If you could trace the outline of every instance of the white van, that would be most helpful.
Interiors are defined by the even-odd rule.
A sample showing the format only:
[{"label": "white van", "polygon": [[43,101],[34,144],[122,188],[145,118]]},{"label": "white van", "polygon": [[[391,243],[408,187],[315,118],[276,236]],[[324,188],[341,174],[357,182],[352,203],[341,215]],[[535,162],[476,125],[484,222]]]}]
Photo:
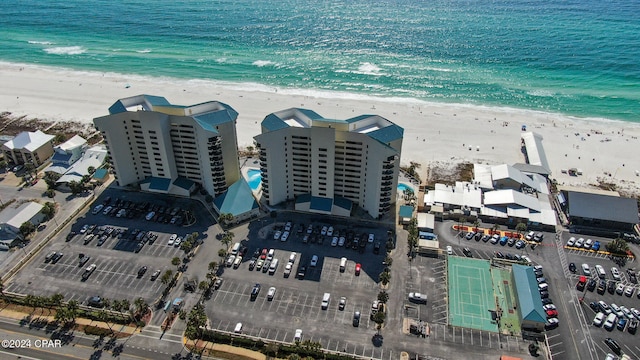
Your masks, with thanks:
[{"label": "white van", "polygon": [[347,258],[346,257],[342,257],[340,263],[340,272],[344,272],[345,271],[347,262]]},{"label": "white van", "polygon": [[273,259],[270,264],[269,270],[269,274],[273,275],[275,272],[277,268],[278,264],[278,259]]},{"label": "white van", "polygon": [[275,251],[274,249],[270,249],[268,252],[266,259],[267,261],[271,261],[273,259]]},{"label": "white van", "polygon": [[328,308],[330,299],[330,293],[324,293],[322,301],[322,305],[321,306],[322,310],[326,310]]},{"label": "white van", "polygon": [[293,264],[295,262],[296,258],[296,252],[292,252],[290,255],[288,262]]},{"label": "white van", "polygon": [[243,326],[241,322],[238,322],[235,327],[234,329],[234,333],[242,334],[242,330]]},{"label": "white van", "polygon": [[597,274],[600,279],[605,279],[606,277],[606,273],[604,269],[601,265],[595,265],[596,270]]},{"label": "white van", "polygon": [[238,242],[236,242],[233,246],[230,253],[233,255],[237,255],[241,246],[242,245]]}]

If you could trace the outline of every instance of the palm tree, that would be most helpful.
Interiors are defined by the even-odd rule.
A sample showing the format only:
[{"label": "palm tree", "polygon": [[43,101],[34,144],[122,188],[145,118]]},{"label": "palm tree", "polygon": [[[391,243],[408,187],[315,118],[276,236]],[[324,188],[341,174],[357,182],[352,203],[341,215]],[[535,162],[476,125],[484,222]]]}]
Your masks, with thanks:
[{"label": "palm tree", "polygon": [[380,291],[377,297],[380,303],[386,304],[389,299],[389,294],[385,291]]},{"label": "palm tree", "polygon": [[224,247],[228,247],[231,242],[232,242],[235,235],[233,232],[229,231],[225,231],[225,232],[221,240],[221,242],[226,246]]},{"label": "palm tree", "polygon": [[527,228],[527,225],[524,223],[518,223],[515,228],[518,233],[520,239],[522,233],[526,232]]},{"label": "palm tree", "polygon": [[215,274],[218,266],[218,263],[215,261],[213,261],[209,263],[208,268],[209,272]]},{"label": "palm tree", "polygon": [[209,282],[203,280],[199,283],[198,287],[203,293],[207,290],[209,286]]},{"label": "palm tree", "polygon": [[389,283],[391,275],[390,276],[390,272],[386,271],[383,271],[379,276],[379,283],[380,281],[383,285],[387,285]]},{"label": "palm tree", "polygon": [[149,306],[143,298],[139,297],[134,302],[134,306],[136,310],[136,318],[140,318],[146,314],[149,308]]},{"label": "palm tree", "polygon": [[228,213],[221,213],[218,218],[218,222],[224,227],[226,227],[232,220],[233,222],[234,217],[232,214]]},{"label": "palm tree", "polygon": [[477,232],[478,230],[479,225],[480,223],[479,219],[476,218],[473,223],[474,228],[474,232]]},{"label": "palm tree", "polygon": [[121,300],[121,308],[123,312],[128,313],[131,307],[130,301],[128,299],[125,299]]},{"label": "palm tree", "polygon": [[378,311],[373,315],[373,319],[372,319],[376,324],[376,329],[378,333],[379,334],[386,317],[386,314],[382,311]]},{"label": "palm tree", "polygon": [[174,257],[173,259],[172,257],[171,264],[177,267],[181,262],[179,257]]},{"label": "palm tree", "polygon": [[626,256],[629,250],[629,246],[628,244],[624,239],[620,238],[616,238],[607,244],[606,247],[607,251],[608,251],[614,255],[619,255]]},{"label": "palm tree", "polygon": [[168,269],[170,270],[166,270],[164,274],[163,274],[161,278],[161,282],[163,285],[167,285],[170,282],[173,275],[173,274],[172,270]]},{"label": "palm tree", "polygon": [[499,228],[499,224],[494,224],[492,227],[492,233],[496,233],[497,232]]}]

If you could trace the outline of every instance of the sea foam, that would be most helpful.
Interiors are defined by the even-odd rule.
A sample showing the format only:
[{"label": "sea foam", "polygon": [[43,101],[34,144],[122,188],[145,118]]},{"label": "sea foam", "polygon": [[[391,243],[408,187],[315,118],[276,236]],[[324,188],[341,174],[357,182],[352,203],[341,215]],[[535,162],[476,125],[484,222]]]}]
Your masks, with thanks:
[{"label": "sea foam", "polygon": [[66,47],[55,47],[42,49],[47,53],[49,54],[60,55],[77,55],[82,54],[86,52],[86,49],[80,46],[70,46]]}]

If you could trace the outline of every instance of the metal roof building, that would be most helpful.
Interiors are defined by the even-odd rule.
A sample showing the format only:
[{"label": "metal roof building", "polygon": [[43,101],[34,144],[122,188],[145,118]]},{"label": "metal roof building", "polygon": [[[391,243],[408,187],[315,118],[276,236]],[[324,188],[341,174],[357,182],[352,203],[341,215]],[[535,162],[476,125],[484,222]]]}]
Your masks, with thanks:
[{"label": "metal roof building", "polygon": [[544,330],[546,319],[546,314],[543,307],[535,275],[532,267],[514,264],[512,267],[512,275],[518,301],[518,311],[523,329],[530,329],[540,331]]},{"label": "metal roof building", "polygon": [[634,225],[638,223],[638,205],[635,199],[591,193],[572,191],[567,192],[568,210],[567,212],[572,225],[604,228],[627,231],[632,231]]},{"label": "metal roof building", "polygon": [[541,166],[548,174],[551,174],[551,169],[548,163],[546,155],[544,148],[542,144],[543,137],[539,134],[532,132],[526,132],[521,134],[522,142],[526,151],[526,155],[527,163],[533,165]]}]

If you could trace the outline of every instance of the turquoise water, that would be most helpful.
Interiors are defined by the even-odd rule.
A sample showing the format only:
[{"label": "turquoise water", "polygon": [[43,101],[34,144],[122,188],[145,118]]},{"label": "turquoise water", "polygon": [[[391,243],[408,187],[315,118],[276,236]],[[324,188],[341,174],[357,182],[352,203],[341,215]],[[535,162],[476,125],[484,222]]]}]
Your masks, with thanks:
[{"label": "turquoise water", "polygon": [[399,194],[403,194],[403,191],[407,189],[412,190],[413,192],[413,188],[410,186],[406,184],[402,183],[398,183],[397,190],[397,191]]},{"label": "turquoise water", "polygon": [[260,170],[253,169],[249,169],[247,172],[248,177],[247,181],[252,190],[254,191],[258,190],[261,184],[261,174]]},{"label": "turquoise water", "polygon": [[526,0],[494,0],[481,2],[466,0],[340,0],[327,2],[223,0],[143,1],[68,0],[64,1],[5,0],[0,25],[0,61],[69,68],[79,70],[222,82],[250,89],[282,89],[306,95],[336,94],[353,97],[376,96],[402,102],[419,100],[531,109],[577,116],[640,121],[640,0],[568,0],[549,2]]}]

